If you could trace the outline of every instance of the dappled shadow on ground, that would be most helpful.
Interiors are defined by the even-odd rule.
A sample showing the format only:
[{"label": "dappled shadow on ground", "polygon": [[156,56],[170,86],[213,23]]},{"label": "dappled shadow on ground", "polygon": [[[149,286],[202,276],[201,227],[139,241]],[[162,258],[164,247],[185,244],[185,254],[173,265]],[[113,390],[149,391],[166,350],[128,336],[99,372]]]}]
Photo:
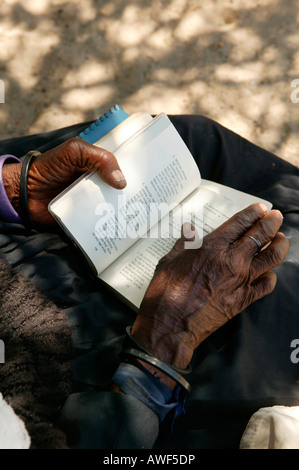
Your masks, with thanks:
[{"label": "dappled shadow on ground", "polygon": [[126,2],[116,0],[110,3],[94,0],[84,2],[59,0],[21,1],[8,0],[1,2],[1,28],[0,77],[5,83],[5,104],[0,104],[1,138],[21,135],[48,130],[97,117],[117,102],[130,113],[141,110],[156,113],[164,111],[169,114],[205,114],[295,164],[299,165],[297,132],[299,105],[291,101],[291,81],[299,77],[299,45],[297,5],[295,0],[250,0],[201,2],[190,0],[179,1],[141,0]]}]

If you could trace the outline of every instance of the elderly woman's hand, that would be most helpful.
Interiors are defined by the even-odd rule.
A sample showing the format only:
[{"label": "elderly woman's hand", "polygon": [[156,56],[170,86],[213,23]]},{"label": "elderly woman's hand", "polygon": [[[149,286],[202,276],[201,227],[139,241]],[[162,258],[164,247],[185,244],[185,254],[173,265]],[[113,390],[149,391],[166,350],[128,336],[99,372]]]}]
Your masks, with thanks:
[{"label": "elderly woman's hand", "polygon": [[[48,211],[48,205],[51,200],[64,189],[77,179],[83,172],[97,170],[102,179],[112,186],[118,189],[122,189],[127,185],[124,176],[121,171],[115,156],[111,153],[88,143],[78,138],[74,138],[69,140],[57,147],[35,158],[30,168],[28,178],[28,187],[29,207],[33,221],[40,224],[53,224],[54,220]],[[3,180],[7,194],[17,212],[19,208],[19,184],[20,180],[21,164],[17,163],[3,166]]]},{"label": "elderly woman's hand", "polygon": [[[187,368],[196,347],[212,333],[256,300],[272,292],[276,283],[276,276],[272,270],[282,262],[288,251],[289,243],[285,236],[278,231],[283,219],[281,213],[276,210],[268,212],[263,204],[253,204],[233,217],[212,233],[204,237],[202,246],[198,249],[185,249],[186,234],[177,242],[172,250],[159,262],[152,281],[147,291],[132,329],[132,334],[145,348],[165,362],[179,368]],[[268,246],[259,253],[257,243],[247,235],[252,236],[261,242],[262,247]]]}]

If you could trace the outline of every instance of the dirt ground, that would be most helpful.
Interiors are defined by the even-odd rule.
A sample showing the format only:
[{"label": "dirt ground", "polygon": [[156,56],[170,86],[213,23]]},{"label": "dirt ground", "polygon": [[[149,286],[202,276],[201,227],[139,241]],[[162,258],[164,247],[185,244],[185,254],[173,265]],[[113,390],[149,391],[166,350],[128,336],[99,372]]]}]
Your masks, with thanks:
[{"label": "dirt ground", "polygon": [[299,32],[299,0],[139,0],[129,1],[113,0],[109,2],[98,0],[0,0],[0,78],[3,82],[5,103],[0,103],[1,139],[55,129],[85,120],[96,118],[117,102],[130,114],[140,110],[156,114],[163,111],[169,114],[204,114],[299,167]]}]

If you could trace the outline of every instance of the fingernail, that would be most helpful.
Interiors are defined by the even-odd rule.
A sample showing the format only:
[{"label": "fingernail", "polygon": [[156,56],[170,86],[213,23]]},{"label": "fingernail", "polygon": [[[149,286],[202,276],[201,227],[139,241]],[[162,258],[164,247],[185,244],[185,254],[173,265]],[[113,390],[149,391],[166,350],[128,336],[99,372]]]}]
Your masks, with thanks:
[{"label": "fingernail", "polygon": [[281,216],[282,220],[284,217],[280,210],[276,209],[273,210],[275,211]]},{"label": "fingernail", "polygon": [[126,182],[126,180],[123,174],[120,170],[114,170],[111,175],[115,183],[119,184],[123,183],[122,184]]},{"label": "fingernail", "polygon": [[266,206],[264,205],[266,204],[261,203],[259,204],[264,213],[266,213],[268,210]]}]

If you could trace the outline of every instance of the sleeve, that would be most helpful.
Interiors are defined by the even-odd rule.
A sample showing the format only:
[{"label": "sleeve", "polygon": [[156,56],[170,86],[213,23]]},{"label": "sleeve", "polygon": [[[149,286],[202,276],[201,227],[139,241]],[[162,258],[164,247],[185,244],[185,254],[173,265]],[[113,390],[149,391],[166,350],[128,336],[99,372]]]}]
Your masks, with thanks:
[{"label": "sleeve", "polygon": [[68,444],[71,448],[82,449],[92,448],[95,449],[148,449],[152,448],[159,433],[159,419],[157,414],[136,398],[132,396],[121,393],[105,391],[88,391],[86,392],[74,393],[69,396],[62,410],[58,424],[60,428],[68,437]]},{"label": "sleeve", "polygon": [[18,223],[22,223],[22,220],[11,204],[7,196],[4,185],[2,175],[3,164],[10,162],[10,163],[15,162],[19,163],[21,162],[17,157],[8,154],[0,156],[0,203],[1,201],[0,208],[0,219],[7,222]]},{"label": "sleeve", "polygon": [[30,448],[31,440],[24,423],[16,414],[13,409],[4,399],[0,392],[0,449],[26,449]]}]

